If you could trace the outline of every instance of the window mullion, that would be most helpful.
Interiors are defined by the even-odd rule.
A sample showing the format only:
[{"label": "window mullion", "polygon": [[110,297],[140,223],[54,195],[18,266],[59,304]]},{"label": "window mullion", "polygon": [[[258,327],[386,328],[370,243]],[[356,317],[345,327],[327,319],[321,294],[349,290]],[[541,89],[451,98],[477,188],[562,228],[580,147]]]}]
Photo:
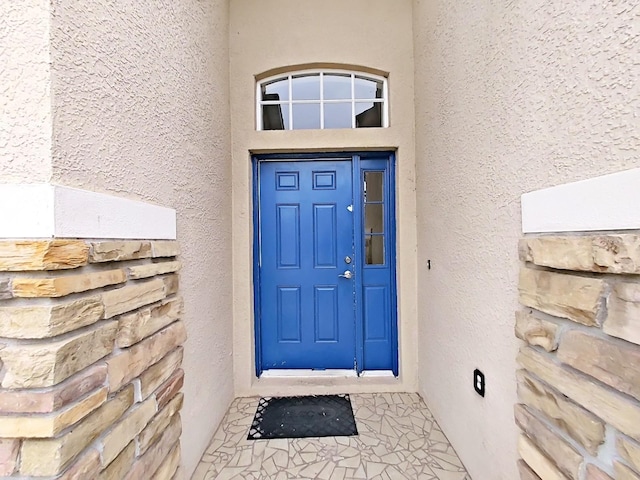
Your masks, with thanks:
[{"label": "window mullion", "polygon": [[383,79],[383,106],[382,104],[383,111],[382,126],[386,128],[389,126],[389,112],[388,89],[388,83],[387,79]]},{"label": "window mullion", "polygon": [[[275,105],[292,103],[295,104],[318,104],[320,100],[317,99],[313,100],[295,100],[291,102],[284,100],[262,101],[261,104],[264,105]],[[349,102],[349,100],[325,100],[324,103],[341,103],[339,102],[345,103]]]},{"label": "window mullion", "polygon": [[262,112],[263,108],[261,90],[262,90],[260,82],[256,86],[256,112],[257,130],[263,130],[263,119]]},{"label": "window mullion", "polygon": [[351,73],[351,120],[352,128],[356,128],[355,109],[355,75]]},{"label": "window mullion", "polygon": [[320,129],[324,129],[324,88],[323,84],[324,80],[324,75],[322,71],[320,74]]},{"label": "window mullion", "polygon": [[289,114],[289,129],[292,130],[294,129],[293,123],[293,119],[292,86],[292,77],[290,74],[288,77],[288,89],[289,93],[288,97],[289,109],[288,116]]}]

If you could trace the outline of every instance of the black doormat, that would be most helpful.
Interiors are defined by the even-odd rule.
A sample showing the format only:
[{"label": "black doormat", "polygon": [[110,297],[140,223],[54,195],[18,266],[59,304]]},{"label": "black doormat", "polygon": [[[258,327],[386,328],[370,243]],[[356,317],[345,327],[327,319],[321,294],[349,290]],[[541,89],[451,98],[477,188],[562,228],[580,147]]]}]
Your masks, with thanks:
[{"label": "black doormat", "polygon": [[265,439],[339,436],[350,436],[358,434],[349,395],[331,395],[261,398],[247,438],[250,440]]}]

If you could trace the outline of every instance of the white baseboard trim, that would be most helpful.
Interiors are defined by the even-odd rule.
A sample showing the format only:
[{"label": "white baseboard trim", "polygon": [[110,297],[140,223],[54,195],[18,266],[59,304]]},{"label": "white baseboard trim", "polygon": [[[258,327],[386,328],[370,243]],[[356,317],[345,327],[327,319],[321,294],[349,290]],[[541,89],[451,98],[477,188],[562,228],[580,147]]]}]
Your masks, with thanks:
[{"label": "white baseboard trim", "polygon": [[0,238],[84,238],[107,239],[147,239],[176,240],[176,213],[174,209],[106,194],[50,184],[1,184],[0,192]]}]

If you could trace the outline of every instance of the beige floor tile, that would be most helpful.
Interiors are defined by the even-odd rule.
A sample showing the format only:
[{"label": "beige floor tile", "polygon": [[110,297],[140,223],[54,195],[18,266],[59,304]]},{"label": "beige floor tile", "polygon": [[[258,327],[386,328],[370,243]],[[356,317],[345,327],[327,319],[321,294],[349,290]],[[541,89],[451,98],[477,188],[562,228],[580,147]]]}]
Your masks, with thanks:
[{"label": "beige floor tile", "polygon": [[206,451],[191,480],[287,480],[292,479],[353,480],[471,480],[459,459],[418,394],[365,394],[351,395],[359,436],[263,440],[247,440],[247,434],[258,404],[258,398],[235,399]]}]

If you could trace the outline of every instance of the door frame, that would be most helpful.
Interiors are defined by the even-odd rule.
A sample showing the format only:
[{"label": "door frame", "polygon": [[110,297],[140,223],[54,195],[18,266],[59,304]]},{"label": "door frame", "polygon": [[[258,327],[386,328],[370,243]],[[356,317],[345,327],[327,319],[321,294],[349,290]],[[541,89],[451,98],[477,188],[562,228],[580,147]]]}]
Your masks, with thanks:
[{"label": "door frame", "polygon": [[[391,315],[392,370],[395,377],[399,377],[399,349],[398,326],[397,258],[396,159],[395,151],[383,150],[377,151],[299,153],[292,152],[286,153],[251,154],[252,169],[253,245],[253,296],[255,375],[259,378],[263,372],[262,365],[261,327],[260,254],[260,181],[259,174],[261,162],[274,161],[290,161],[339,160],[352,162],[353,197],[360,191],[360,159],[386,159],[388,163],[388,195],[389,206],[386,217],[390,221],[389,236],[391,279],[390,277],[391,301],[390,309]],[[355,349],[356,372],[358,376],[363,372],[364,356],[364,322],[357,319],[363,319],[362,288],[355,288],[354,293],[356,330],[355,335],[356,342]],[[361,231],[360,226],[364,224],[364,213],[362,208],[354,208],[354,250],[359,253],[363,251],[363,236],[355,233]],[[362,200],[359,193],[357,199],[353,198],[353,202]],[[360,261],[357,266],[362,269]]]}]

